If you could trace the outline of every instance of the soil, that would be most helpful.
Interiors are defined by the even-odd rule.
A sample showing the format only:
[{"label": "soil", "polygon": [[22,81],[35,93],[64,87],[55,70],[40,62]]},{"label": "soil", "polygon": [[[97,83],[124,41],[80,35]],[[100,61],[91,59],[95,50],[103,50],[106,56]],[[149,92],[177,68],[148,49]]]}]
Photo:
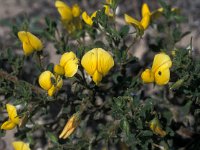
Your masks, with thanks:
[{"label": "soil", "polygon": [[[44,20],[45,16],[59,17],[57,11],[54,6],[54,0],[32,0],[34,1],[28,0],[0,0],[1,3],[0,8],[0,51],[4,50],[11,45],[16,42],[17,38],[12,34],[12,30],[11,26],[13,25],[21,19],[27,17],[30,19],[38,19],[38,16],[40,21]],[[189,43],[191,37],[193,37],[193,46],[195,50],[199,50],[200,46],[200,27],[199,29],[200,21],[199,17],[200,11],[200,0],[191,0],[193,1],[183,0],[171,1],[167,1],[172,5],[181,8],[181,13],[189,19],[182,25],[182,31],[191,31],[191,33],[181,40],[176,46],[186,47]],[[117,19],[119,23],[123,23],[123,15],[125,12],[131,15],[135,14],[139,19],[140,15],[140,8],[142,3],[145,2],[144,0],[139,1],[135,0],[127,0],[121,2],[119,9],[119,16]],[[0,140],[0,150],[12,150],[10,143],[15,140],[13,135],[16,130],[6,131],[6,136]],[[95,8],[100,8],[100,2],[83,0],[82,1],[74,0],[79,4],[81,3],[82,7],[89,12],[93,12]],[[47,44],[46,48],[50,54],[50,62],[54,63],[58,63],[59,56],[55,56],[55,49],[52,44]],[[141,58],[145,51],[145,42],[143,39],[138,46],[135,55]],[[150,5],[150,1],[145,0],[149,4],[151,9],[154,9],[159,7],[156,0],[152,0]],[[68,0],[69,5],[70,1]]]}]

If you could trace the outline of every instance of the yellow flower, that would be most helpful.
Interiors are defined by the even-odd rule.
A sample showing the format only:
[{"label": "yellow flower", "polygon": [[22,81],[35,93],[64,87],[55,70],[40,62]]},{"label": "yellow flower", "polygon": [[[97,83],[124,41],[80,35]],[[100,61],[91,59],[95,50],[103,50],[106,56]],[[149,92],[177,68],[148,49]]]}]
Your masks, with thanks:
[{"label": "yellow flower", "polygon": [[54,72],[59,75],[64,75],[65,71],[64,73],[64,68],[63,67],[59,65],[55,65],[54,68]]},{"label": "yellow flower", "polygon": [[80,113],[78,112],[76,113],[69,119],[60,135],[59,134],[59,138],[61,138],[65,139],[71,135],[78,126],[80,122]]},{"label": "yellow flower", "polygon": [[149,125],[151,130],[156,134],[162,137],[166,136],[167,132],[166,134],[166,131],[163,130],[159,121],[157,118],[154,118],[154,119],[150,121]]},{"label": "yellow flower", "polygon": [[169,56],[164,53],[160,53],[156,55],[155,55],[151,71],[150,69],[146,69],[141,75],[141,77],[144,83],[149,83],[154,82],[159,85],[163,85],[168,83],[170,78],[170,72],[169,68],[171,68],[172,64],[172,62]]},{"label": "yellow flower", "polygon": [[14,150],[30,150],[29,144],[25,143],[21,141],[15,141],[17,142],[12,142],[12,143]]},{"label": "yellow flower", "polygon": [[82,18],[86,24],[88,24],[90,26],[94,25],[93,24],[93,18],[95,18],[97,13],[97,11],[93,12],[91,16],[88,15],[86,11],[82,13]]},{"label": "yellow flower", "polygon": [[39,84],[44,90],[48,91],[48,95],[51,96],[53,96],[60,88],[61,90],[62,84],[63,86],[63,81],[61,77],[59,76],[54,76],[54,74],[49,71],[45,71],[41,73],[39,77]]},{"label": "yellow flower", "polygon": [[81,11],[80,7],[76,4],[75,3],[72,7],[72,11],[73,17],[79,17],[81,15]]},{"label": "yellow flower", "polygon": [[149,69],[147,69],[142,73],[141,77],[145,83],[149,83],[154,82],[154,76],[153,72]]},{"label": "yellow flower", "polygon": [[60,75],[66,74],[64,75],[67,77],[73,77],[76,73],[78,70],[78,59],[75,54],[71,51],[72,52],[67,52],[62,55],[60,60],[60,64],[55,66],[54,68],[54,72]]},{"label": "yellow flower", "polygon": [[89,75],[92,76],[94,82],[95,82],[97,86],[101,80],[103,76],[105,76],[114,65],[114,61],[112,57],[108,52],[101,48],[94,48],[86,53],[82,58],[81,63],[84,68]]},{"label": "yellow flower", "polygon": [[63,2],[59,0],[57,0],[55,3],[55,7],[56,7],[61,17],[61,19],[68,22],[72,20],[73,17],[71,8],[66,4]]},{"label": "yellow flower", "polygon": [[106,5],[104,5],[105,10],[105,14],[108,16],[113,17],[113,13],[111,9],[110,8],[111,3],[112,5],[112,0],[106,0]]},{"label": "yellow flower", "polygon": [[70,34],[71,33],[75,31],[75,30],[80,29],[82,28],[81,19],[80,20],[81,11],[80,7],[76,4],[75,4],[71,7],[69,6],[65,3],[59,0],[56,0],[55,5],[55,6],[57,9],[61,17],[61,20],[64,26]]},{"label": "yellow flower", "polygon": [[18,33],[18,37],[22,43],[24,52],[25,55],[29,55],[35,51],[38,51],[42,50],[43,46],[42,42],[34,35],[32,33],[24,31],[19,31]]},{"label": "yellow flower", "polygon": [[142,11],[141,9],[142,17],[141,21],[139,21],[126,14],[124,16],[125,20],[128,24],[132,25],[138,29],[143,32],[145,30],[146,30],[150,23],[150,21],[151,13],[147,4],[145,2],[142,6]]},{"label": "yellow flower", "polygon": [[20,122],[20,120],[17,114],[17,112],[16,107],[10,104],[6,104],[6,108],[8,113],[8,117],[9,117],[8,121],[6,121],[1,125],[1,129],[7,130],[11,130],[12,129],[16,127],[14,126],[17,126]]}]

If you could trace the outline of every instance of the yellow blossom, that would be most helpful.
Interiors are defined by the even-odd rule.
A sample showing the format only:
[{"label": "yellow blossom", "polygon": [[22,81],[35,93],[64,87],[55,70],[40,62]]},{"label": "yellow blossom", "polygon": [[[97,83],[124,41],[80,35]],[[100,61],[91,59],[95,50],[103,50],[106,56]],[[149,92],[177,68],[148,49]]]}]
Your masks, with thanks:
[{"label": "yellow blossom", "polygon": [[58,0],[56,0],[55,5],[55,6],[57,9],[61,17],[61,21],[69,33],[73,33],[74,31],[78,29],[78,30],[82,28],[81,19],[80,20],[81,11],[80,7],[76,4],[75,4],[71,7],[67,5],[67,4],[62,1]]},{"label": "yellow blossom", "polygon": [[111,9],[110,10],[110,5],[111,5],[113,0],[106,0],[106,5],[104,5],[105,10],[105,14],[111,17],[113,16],[113,13]]},{"label": "yellow blossom", "polygon": [[149,83],[154,82],[159,85],[163,85],[168,83],[170,78],[170,72],[169,68],[171,68],[172,64],[172,62],[170,58],[167,54],[163,53],[158,53],[160,54],[155,55],[152,67],[152,69],[146,69],[141,75],[141,77],[144,83]]},{"label": "yellow blossom", "polygon": [[62,84],[63,86],[63,81],[61,77],[60,76],[56,76],[52,73],[49,71],[45,71],[41,73],[39,77],[39,84],[44,90],[48,91],[48,95],[51,96],[53,96],[60,88],[61,90]]},{"label": "yellow blossom", "polygon": [[31,33],[26,31],[19,31],[18,33],[18,37],[22,43],[23,48],[24,52],[24,54],[28,56],[29,55],[35,51],[39,51],[42,50],[43,46],[42,42],[37,37]]},{"label": "yellow blossom", "polygon": [[142,6],[142,10],[141,11],[142,17],[141,21],[139,21],[126,14],[124,16],[125,20],[128,24],[132,25],[138,29],[143,32],[145,30],[146,30],[150,23],[150,21],[151,13],[147,4],[145,2]]},{"label": "yellow blossom", "polygon": [[62,20],[64,20],[68,22],[72,20],[72,16],[73,17],[71,8],[65,3],[59,0],[57,0],[55,3],[55,5],[60,15]]},{"label": "yellow blossom", "polygon": [[72,52],[67,52],[62,55],[60,60],[60,64],[55,66],[54,68],[54,72],[55,72],[60,75],[66,74],[64,75],[67,77],[73,77],[76,73],[78,70],[78,59],[75,54],[71,51]]},{"label": "yellow blossom", "polygon": [[82,18],[86,24],[88,24],[90,26],[94,25],[93,24],[93,18],[95,18],[97,13],[97,11],[93,12],[91,16],[88,15],[86,11],[82,13]]},{"label": "yellow blossom", "polygon": [[145,83],[149,83],[154,82],[154,76],[153,72],[149,69],[147,69],[142,73],[141,77]]},{"label": "yellow blossom", "polygon": [[77,5],[79,4],[74,4],[72,7],[72,11],[73,17],[79,17],[81,14],[81,10],[79,6]]},{"label": "yellow blossom", "polygon": [[80,113],[78,112],[76,113],[69,119],[64,128],[59,136],[59,138],[61,138],[65,139],[71,135],[78,126],[80,122]]},{"label": "yellow blossom", "polygon": [[157,118],[154,118],[154,119],[150,121],[149,126],[152,131],[156,134],[162,137],[166,136],[167,132],[166,134],[166,131],[163,130],[159,121]]},{"label": "yellow blossom", "polygon": [[25,143],[21,141],[14,141],[16,142],[12,142],[12,143],[14,150],[30,150],[29,144]]},{"label": "yellow blossom", "polygon": [[103,76],[105,76],[114,65],[114,61],[112,57],[108,52],[101,48],[94,48],[86,53],[82,58],[81,63],[84,68],[89,75],[92,76],[94,82],[95,82],[97,86],[101,80]]},{"label": "yellow blossom", "polygon": [[64,68],[61,66],[57,64],[57,65],[54,66],[54,72],[59,75],[64,75],[65,71],[64,73]]},{"label": "yellow blossom", "polygon": [[6,104],[6,107],[8,114],[9,119],[6,121],[1,125],[1,129],[8,130],[10,130],[16,127],[20,122],[20,120],[17,114],[17,112],[16,107],[10,104]]}]

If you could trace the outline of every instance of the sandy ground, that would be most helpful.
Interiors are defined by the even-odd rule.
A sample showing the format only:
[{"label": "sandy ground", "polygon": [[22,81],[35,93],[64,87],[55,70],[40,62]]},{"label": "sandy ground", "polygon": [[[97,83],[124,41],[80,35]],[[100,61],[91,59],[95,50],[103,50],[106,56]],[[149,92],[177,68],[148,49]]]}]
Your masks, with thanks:
[{"label": "sandy ground", "polygon": [[[47,15],[49,16],[54,15],[58,15],[54,6],[54,0],[32,0],[34,1],[28,0],[0,0],[0,49],[1,51],[14,42],[16,39],[11,36],[11,31],[10,27],[6,26],[4,22],[8,22],[7,21],[15,23],[15,19],[18,17],[27,16],[34,17],[38,15],[43,18]],[[191,37],[193,37],[193,43],[194,49],[200,49],[200,27],[199,29],[200,21],[199,17],[200,11],[200,0],[194,0],[190,1],[186,0],[176,0],[178,1],[173,1],[173,5],[180,7],[182,9],[182,13],[188,17],[188,21],[182,27],[182,31],[191,31],[191,34],[181,40],[176,46],[186,46],[189,42]],[[10,143],[15,140],[13,137],[13,131],[8,131],[5,137],[0,140],[0,150],[12,150]],[[134,13],[139,12],[137,7],[139,5],[136,1],[138,0],[126,0],[120,7],[119,11],[123,10],[127,10],[127,12],[131,12],[134,8],[133,14]],[[55,50],[52,44],[47,44],[46,48],[50,54],[50,62],[58,63],[59,56],[55,56]],[[88,5],[90,9],[86,11],[92,11],[97,2],[91,1],[83,0],[82,3],[83,8],[87,8]],[[145,51],[145,41],[141,41],[137,48],[138,50],[135,55],[141,57]],[[118,18],[119,21],[123,21],[122,18]],[[155,3],[155,0],[153,0],[152,3]],[[7,147],[6,148],[5,143],[7,143]],[[155,5],[151,7],[156,7]],[[139,13],[135,15],[140,15]],[[121,11],[124,12],[126,11]]]}]

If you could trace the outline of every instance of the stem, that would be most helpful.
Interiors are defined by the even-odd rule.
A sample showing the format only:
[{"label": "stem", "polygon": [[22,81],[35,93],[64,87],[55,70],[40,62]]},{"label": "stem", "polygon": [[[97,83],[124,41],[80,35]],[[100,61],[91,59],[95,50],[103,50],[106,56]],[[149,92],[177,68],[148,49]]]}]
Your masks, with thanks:
[{"label": "stem", "polygon": [[37,54],[37,60],[35,61],[37,61],[39,65],[40,71],[43,71],[44,69],[42,65],[41,57],[39,56],[41,56],[39,52],[37,52],[36,56]]},{"label": "stem", "polygon": [[135,43],[138,38],[137,34],[135,38],[134,37],[132,43],[127,47],[126,51],[128,52],[129,50]]},{"label": "stem", "polygon": [[29,85],[31,89],[35,94],[39,95],[40,94],[44,94],[45,93],[42,89],[31,84],[23,80],[19,80],[17,77],[10,74],[3,70],[0,70],[0,78],[3,79],[13,82],[15,84],[19,84],[20,82],[24,82]]}]

